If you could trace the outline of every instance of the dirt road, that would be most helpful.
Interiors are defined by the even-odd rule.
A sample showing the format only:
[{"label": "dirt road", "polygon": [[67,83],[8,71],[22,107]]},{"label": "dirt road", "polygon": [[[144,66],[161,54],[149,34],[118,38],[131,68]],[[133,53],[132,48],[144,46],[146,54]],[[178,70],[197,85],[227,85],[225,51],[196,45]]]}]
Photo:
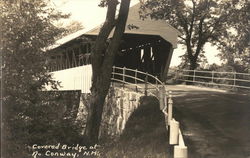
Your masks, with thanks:
[{"label": "dirt road", "polygon": [[167,89],[173,91],[174,109],[174,117],[181,122],[184,138],[189,149],[189,157],[192,158],[250,158],[250,92],[241,93],[241,92],[236,93],[206,88],[199,88],[191,86],[179,85],[181,86],[168,86]]}]

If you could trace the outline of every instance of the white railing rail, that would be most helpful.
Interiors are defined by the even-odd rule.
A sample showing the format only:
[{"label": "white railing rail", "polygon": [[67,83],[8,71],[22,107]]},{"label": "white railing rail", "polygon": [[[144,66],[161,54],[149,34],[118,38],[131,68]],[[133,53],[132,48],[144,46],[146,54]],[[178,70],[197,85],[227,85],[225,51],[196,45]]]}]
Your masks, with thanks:
[{"label": "white railing rail", "polygon": [[188,82],[198,83],[203,84],[207,84],[212,85],[229,87],[236,88],[241,88],[250,89],[250,73],[246,73],[230,72],[225,72],[211,71],[191,70],[176,70],[176,76],[177,80]]},{"label": "white railing rail", "polygon": [[151,90],[149,89],[156,90],[156,93],[159,93],[160,89],[160,87],[164,87],[164,83],[161,81],[156,77],[146,72],[143,72],[136,69],[136,70],[124,67],[123,68],[119,67],[113,66],[112,70],[112,74],[111,79],[113,81],[119,82],[125,84],[127,85],[125,86],[131,85],[129,86],[135,87],[136,90],[143,90],[146,96],[149,92],[150,95],[157,96],[157,95],[152,92],[148,91]]}]

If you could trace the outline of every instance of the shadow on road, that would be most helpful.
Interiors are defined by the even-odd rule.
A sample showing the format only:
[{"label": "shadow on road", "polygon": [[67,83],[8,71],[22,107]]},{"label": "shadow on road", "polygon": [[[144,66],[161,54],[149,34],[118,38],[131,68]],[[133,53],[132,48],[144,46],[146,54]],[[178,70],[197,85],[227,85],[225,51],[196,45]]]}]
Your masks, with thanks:
[{"label": "shadow on road", "polygon": [[181,123],[184,132],[183,133],[189,148],[189,157],[196,158],[250,158],[250,93],[239,93],[225,92],[206,89],[204,90],[191,87],[179,86],[176,87],[172,86],[169,89],[174,93],[174,112],[175,116]]}]

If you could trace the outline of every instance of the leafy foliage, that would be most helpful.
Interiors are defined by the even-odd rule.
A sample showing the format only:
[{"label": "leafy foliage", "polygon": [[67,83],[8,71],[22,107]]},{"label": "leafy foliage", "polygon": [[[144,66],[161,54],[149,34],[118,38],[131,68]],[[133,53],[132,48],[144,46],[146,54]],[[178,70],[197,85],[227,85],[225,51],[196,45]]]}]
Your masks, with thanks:
[{"label": "leafy foliage", "polygon": [[231,32],[226,39],[222,40],[219,48],[222,52],[219,56],[225,61],[228,66],[233,68],[233,71],[242,72],[250,72],[250,26],[249,28],[250,20],[250,2],[246,0],[242,0],[234,10],[233,9],[234,15],[233,13],[230,17],[231,24],[230,22],[231,29],[230,30]]},{"label": "leafy foliage", "polygon": [[[62,14],[47,6],[49,1],[40,0],[32,1],[34,0],[11,1],[5,0],[0,2],[1,12],[1,51],[3,78],[1,79],[3,84],[3,140],[3,153],[5,157],[27,157],[26,152],[26,147],[34,142],[45,143],[48,141],[55,141],[53,138],[58,140],[60,138],[54,138],[55,132],[70,127],[69,122],[70,120],[58,122],[58,119],[64,117],[59,115],[63,105],[59,102],[60,94],[52,93],[54,95],[40,92],[49,84],[56,90],[58,83],[52,80],[51,76],[48,72],[48,68],[49,64],[46,60],[45,52],[45,48],[54,43],[56,37],[66,30],[54,26],[53,22],[62,18],[67,18],[68,16]],[[58,137],[63,135],[59,133]]]},{"label": "leafy foliage", "polygon": [[[148,0],[142,4],[142,8],[141,15],[144,18],[148,16],[155,19],[164,19],[173,26],[179,30],[183,34],[180,37],[180,43],[186,46],[186,57],[189,59],[186,61],[191,69],[195,69],[198,65],[198,59],[202,53],[204,45],[209,42],[215,45],[221,44],[221,40],[227,42],[229,38],[230,32],[229,30],[232,26],[232,24],[239,25],[235,23],[237,20],[237,11],[237,7],[241,8],[241,5],[243,5],[248,1],[242,0],[227,1],[219,0],[221,1],[213,0],[162,0],[156,1],[152,0]],[[246,11],[241,13],[247,14],[246,9],[242,9]],[[245,16],[241,16],[242,19],[246,20]],[[247,26],[241,25],[244,30]]]}]

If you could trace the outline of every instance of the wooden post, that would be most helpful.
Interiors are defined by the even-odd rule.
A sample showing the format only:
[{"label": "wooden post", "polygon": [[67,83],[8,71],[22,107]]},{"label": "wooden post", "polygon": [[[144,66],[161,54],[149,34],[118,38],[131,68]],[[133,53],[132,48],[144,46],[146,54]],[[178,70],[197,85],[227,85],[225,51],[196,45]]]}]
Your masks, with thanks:
[{"label": "wooden post", "polygon": [[194,74],[193,72],[193,83],[195,80],[195,70],[193,70]]},{"label": "wooden post", "polygon": [[123,69],[123,83],[125,80],[125,71],[126,71],[124,66]]},{"label": "wooden post", "polygon": [[146,73],[145,82],[145,96],[147,96],[148,82],[148,73]]},{"label": "wooden post", "polygon": [[61,70],[60,69],[60,55],[57,55],[57,71]]},{"label": "wooden post", "polygon": [[212,71],[212,84],[214,81],[214,71]]},{"label": "wooden post", "polygon": [[136,92],[138,92],[137,85],[137,70],[138,72],[137,68],[135,71],[135,82],[136,86],[135,89],[136,87]]},{"label": "wooden post", "polygon": [[68,53],[68,48],[66,51],[66,68],[70,68],[70,61]]},{"label": "wooden post", "polygon": [[125,86],[125,70],[126,72],[125,67],[123,67],[123,77],[122,75],[123,79],[123,90]]},{"label": "wooden post", "polygon": [[65,69],[66,69],[66,55],[64,50],[62,53],[62,70]]},{"label": "wooden post", "polygon": [[170,96],[169,94],[168,105],[168,122],[169,124],[172,119],[173,107],[173,102],[171,93],[173,92],[169,91]]},{"label": "wooden post", "polygon": [[160,106],[160,110],[163,110],[165,106],[165,101],[164,103],[165,96],[164,98],[165,94],[165,90],[163,85],[161,88],[160,86],[159,93],[160,91],[159,96]]},{"label": "wooden post", "polygon": [[56,60],[55,65],[55,71],[58,71],[59,69],[59,60],[58,55],[55,55],[55,62]]},{"label": "wooden post", "polygon": [[86,53],[89,53],[89,44],[88,43],[84,44],[86,45]]},{"label": "wooden post", "polygon": [[234,80],[233,87],[234,88],[235,88],[236,82],[236,72],[234,72],[234,78],[233,82]]},{"label": "wooden post", "polygon": [[[167,108],[168,110],[167,105],[168,107],[167,96],[165,92],[164,97],[164,105],[165,105],[163,110],[165,115],[165,118],[166,128],[168,131],[168,127],[170,123],[168,121],[168,117]],[[165,91],[165,86],[164,89]]]},{"label": "wooden post", "polygon": [[135,73],[135,84],[137,84],[137,72],[138,70],[136,68]]},{"label": "wooden post", "polygon": [[69,53],[70,55],[71,53],[71,59],[69,54],[69,59],[71,64],[70,63],[70,68],[73,68],[74,67],[73,63],[74,65],[73,58],[73,50],[74,49],[70,48]]},{"label": "wooden post", "polygon": [[77,67],[78,65],[77,66],[76,55],[74,49],[72,49],[72,63],[73,67]]},{"label": "wooden post", "polygon": [[78,66],[81,66],[80,58],[81,56],[81,46],[79,46],[78,51]]},{"label": "wooden post", "polygon": [[61,54],[60,57],[60,70],[63,70],[63,54]]},{"label": "wooden post", "polygon": [[112,74],[111,83],[111,87],[114,87],[114,80],[112,82],[112,79],[114,79],[115,68],[113,65],[112,69],[112,73],[110,74]]},{"label": "wooden post", "polygon": [[115,77],[114,76],[115,70],[115,66],[113,66],[112,69],[112,74],[113,72],[112,76],[113,80]]},{"label": "wooden post", "polygon": [[176,70],[175,75],[176,79],[178,80],[179,75],[177,74],[179,74],[179,70]]}]

